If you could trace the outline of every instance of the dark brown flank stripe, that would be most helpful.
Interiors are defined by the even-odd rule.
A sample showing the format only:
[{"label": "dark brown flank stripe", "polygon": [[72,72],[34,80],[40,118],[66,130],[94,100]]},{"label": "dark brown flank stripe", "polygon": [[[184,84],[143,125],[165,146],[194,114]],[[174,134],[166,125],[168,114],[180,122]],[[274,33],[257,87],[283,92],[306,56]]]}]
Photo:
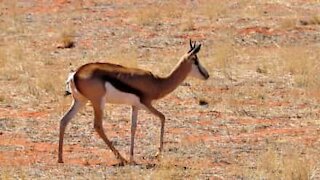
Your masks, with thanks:
[{"label": "dark brown flank stripe", "polygon": [[106,72],[98,69],[94,71],[93,76],[94,76],[102,80],[103,80],[104,85],[107,81],[108,82],[117,89],[123,92],[130,93],[130,94],[134,94],[140,98],[143,96],[143,93],[139,90],[129,85],[113,76]]},{"label": "dark brown flank stripe", "polygon": [[[123,92],[124,92],[136,95],[140,98],[143,96],[143,93],[139,90],[122,81],[117,78],[117,76],[129,76],[134,73],[137,74],[141,75],[146,74],[151,75],[155,77],[151,72],[133,68],[127,68],[123,66],[114,64],[106,63],[89,63],[79,68],[78,72],[82,73],[89,74],[89,77],[94,78],[92,77],[97,78],[101,80],[104,86],[106,82],[108,82],[117,89]],[[75,86],[78,87],[78,80],[82,78],[81,75],[76,74],[74,77]]]}]

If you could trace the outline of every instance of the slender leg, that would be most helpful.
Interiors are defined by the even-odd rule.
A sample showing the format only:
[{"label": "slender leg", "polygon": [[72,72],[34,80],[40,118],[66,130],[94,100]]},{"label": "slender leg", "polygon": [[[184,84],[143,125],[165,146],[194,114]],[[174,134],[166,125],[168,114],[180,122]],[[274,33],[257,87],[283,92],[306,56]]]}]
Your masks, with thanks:
[{"label": "slender leg", "polygon": [[160,156],[163,149],[163,145],[164,133],[165,117],[165,116],[151,105],[151,103],[145,103],[145,105],[150,111],[152,113],[158,117],[160,118],[161,122],[160,140],[160,143],[159,150],[156,156],[158,157]]},{"label": "slender leg", "polygon": [[59,163],[63,163],[63,144],[64,134],[66,127],[70,121],[72,119],[82,106],[84,106],[85,103],[80,101],[76,99],[74,99],[72,104],[69,110],[63,117],[60,122],[60,127],[59,144],[58,161]]},{"label": "slender leg", "polygon": [[131,127],[131,138],[130,155],[130,164],[134,164],[135,163],[134,160],[134,143],[135,135],[137,124],[138,108],[134,106],[132,106],[132,110],[131,119],[132,122]]},{"label": "slender leg", "polygon": [[100,103],[102,102],[96,103],[97,102],[92,102],[92,103],[94,110],[94,117],[95,115],[94,122],[94,127],[97,132],[99,135],[104,141],[112,151],[116,157],[118,159],[121,161],[121,165],[123,165],[127,164],[127,160],[125,160],[115,148],[112,144],[112,143],[107,137],[104,131],[102,123],[103,113],[104,102]]}]

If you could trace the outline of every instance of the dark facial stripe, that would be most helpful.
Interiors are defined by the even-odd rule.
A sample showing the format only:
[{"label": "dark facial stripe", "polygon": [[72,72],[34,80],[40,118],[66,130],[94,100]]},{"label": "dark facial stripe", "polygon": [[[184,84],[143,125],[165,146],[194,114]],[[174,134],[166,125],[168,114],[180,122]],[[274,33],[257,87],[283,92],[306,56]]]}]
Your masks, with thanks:
[{"label": "dark facial stripe", "polygon": [[202,75],[202,76],[207,77],[207,74],[201,70],[203,69],[200,68],[200,64],[197,56],[196,55],[195,64],[197,67],[199,71]]},{"label": "dark facial stripe", "polygon": [[207,74],[202,71],[200,67],[201,66],[197,66],[199,71],[202,75],[203,77],[207,77]]}]

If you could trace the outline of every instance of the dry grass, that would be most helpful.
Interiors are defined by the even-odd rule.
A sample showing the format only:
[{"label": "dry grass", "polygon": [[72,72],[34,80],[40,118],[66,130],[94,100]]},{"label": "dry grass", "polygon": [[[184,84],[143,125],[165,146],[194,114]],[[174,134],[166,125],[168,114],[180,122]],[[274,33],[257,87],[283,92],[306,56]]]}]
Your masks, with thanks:
[{"label": "dry grass", "polygon": [[283,29],[292,29],[296,27],[297,25],[297,19],[292,17],[293,18],[287,18],[283,19],[280,23],[280,28]]},{"label": "dry grass", "polygon": [[280,152],[273,147],[269,147],[268,150],[260,155],[255,163],[256,167],[245,170],[246,174],[245,177],[252,179],[274,179],[293,180],[291,179],[307,180],[312,179],[315,172],[315,166],[314,162],[305,155],[301,155],[301,153],[296,149],[285,149]]},{"label": "dry grass", "polygon": [[300,20],[300,24],[303,25],[320,25],[320,15],[315,15],[310,18],[304,20]]},{"label": "dry grass", "polygon": [[169,19],[181,18],[182,17],[184,13],[190,14],[191,13],[186,11],[188,11],[185,6],[181,6],[181,4],[177,1],[168,1],[166,2],[160,2],[153,4],[148,4],[142,7],[134,12],[135,16],[134,22],[140,25],[145,26],[156,26],[160,24],[166,23]]},{"label": "dry grass", "polygon": [[320,56],[319,51],[312,47],[308,48],[300,47],[293,47],[289,48],[282,48],[280,53],[282,59],[284,63],[284,67],[285,71],[290,73],[293,77],[297,87],[305,88],[307,91],[312,92],[315,90],[320,88],[320,80],[318,74],[320,67],[318,60]]},{"label": "dry grass", "polygon": [[138,66],[138,61],[137,63],[138,56],[138,52],[136,48],[131,48],[133,47],[128,48],[122,47],[124,48],[118,47],[117,49],[113,49],[111,54],[108,56],[107,60],[108,62],[117,64],[122,65],[128,67],[137,68]]},{"label": "dry grass", "polygon": [[66,28],[61,32],[58,42],[58,48],[73,48],[75,45],[75,30],[73,28],[69,27],[70,28]]},{"label": "dry grass", "polygon": [[235,11],[232,14],[233,16],[236,15],[238,16],[241,15],[242,18],[245,18],[254,19],[262,16],[262,11],[258,8],[259,2],[254,0],[241,0],[236,3],[235,3],[237,7]]},{"label": "dry grass", "polygon": [[205,60],[205,62],[209,62],[210,61],[212,63],[206,63],[208,64],[208,68],[211,69],[216,68],[222,71],[226,77],[232,79],[232,66],[236,65],[232,62],[235,60],[236,54],[236,47],[235,47],[229,42],[225,42],[215,46],[208,50],[209,52],[213,52],[212,55],[208,57],[211,60]]},{"label": "dry grass", "polygon": [[137,10],[136,9],[134,22],[138,24],[143,26],[156,25],[160,23],[161,21],[159,14],[160,14],[160,10],[159,7],[155,6],[147,6],[149,7],[144,7]]},{"label": "dry grass", "polygon": [[196,30],[196,26],[194,20],[190,14],[187,13],[185,14],[183,19],[185,19],[185,20],[181,22],[180,27],[181,31],[191,31]]},{"label": "dry grass", "polygon": [[203,3],[201,3],[198,11],[204,15],[212,22],[219,19],[220,18],[224,16],[227,12],[228,7],[228,2],[224,1],[214,1],[210,0],[212,1],[207,1]]},{"label": "dry grass", "polygon": [[[188,167],[186,167],[180,166],[176,163],[183,162],[183,157],[172,156],[170,157],[166,157],[163,159],[162,159],[160,164],[159,164],[151,175],[150,178],[153,179],[175,179],[186,178],[191,179],[196,178],[200,174],[199,170],[193,169],[188,169]],[[183,163],[181,164],[185,164],[187,163]]]},{"label": "dry grass", "polygon": [[146,179],[144,180],[151,179],[159,180],[164,179],[196,179],[200,174],[200,170],[187,167],[180,165],[181,164],[187,164],[182,162],[184,161],[187,162],[188,160],[184,157],[177,155],[170,155],[172,156],[162,157],[162,158],[160,162],[161,163],[155,164],[142,165],[142,167],[124,167],[118,168],[114,175],[113,175],[112,179]]}]

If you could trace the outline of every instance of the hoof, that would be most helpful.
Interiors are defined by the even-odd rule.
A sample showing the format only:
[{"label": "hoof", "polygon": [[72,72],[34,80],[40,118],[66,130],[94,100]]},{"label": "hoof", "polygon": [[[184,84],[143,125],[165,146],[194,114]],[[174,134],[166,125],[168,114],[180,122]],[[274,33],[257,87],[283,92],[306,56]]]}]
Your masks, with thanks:
[{"label": "hoof", "polygon": [[128,161],[124,160],[125,161],[122,161],[116,164],[112,165],[112,166],[116,167],[120,167],[124,166],[128,164]]},{"label": "hoof", "polygon": [[58,163],[64,163],[63,160],[58,160]]},{"label": "hoof", "polygon": [[154,158],[160,160],[162,156],[162,153],[161,152],[157,152],[154,156]]},{"label": "hoof", "polygon": [[130,163],[125,159],[123,158],[118,159],[120,160],[119,166],[124,166]]},{"label": "hoof", "polygon": [[137,165],[139,164],[134,161],[130,161],[129,164],[133,166]]}]

